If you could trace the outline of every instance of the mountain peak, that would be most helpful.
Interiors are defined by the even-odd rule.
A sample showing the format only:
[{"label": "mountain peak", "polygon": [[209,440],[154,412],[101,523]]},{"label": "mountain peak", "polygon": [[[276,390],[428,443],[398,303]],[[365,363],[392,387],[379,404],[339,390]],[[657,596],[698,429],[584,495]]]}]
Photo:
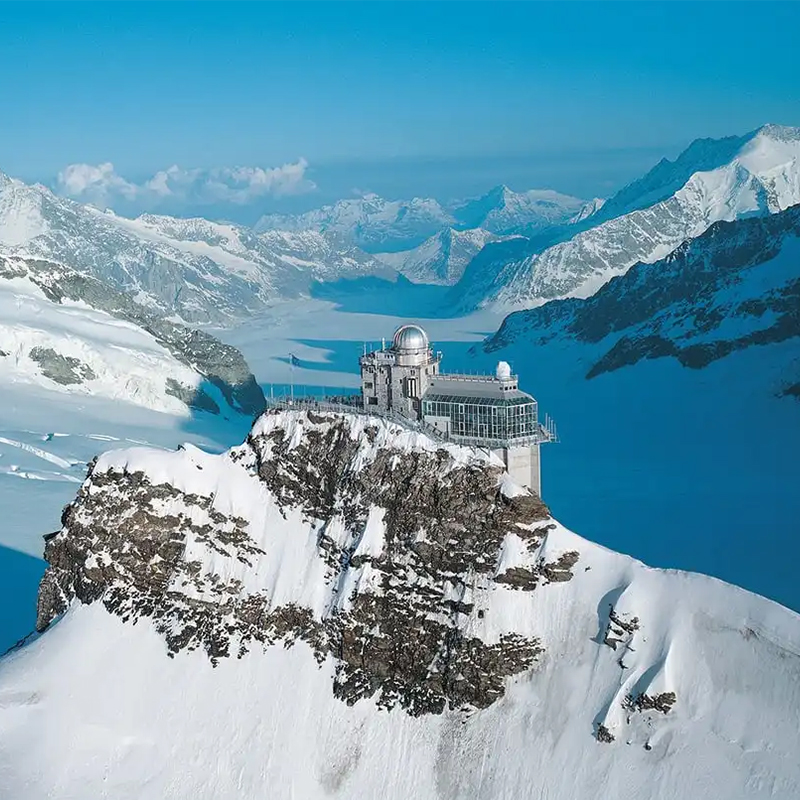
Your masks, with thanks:
[{"label": "mountain peak", "polygon": [[800,127],[789,126],[769,123],[762,126],[755,132],[755,136],[760,136],[782,142],[792,142],[800,140]]},{"label": "mountain peak", "polygon": [[[492,453],[437,442],[387,419],[319,410],[268,412],[257,421],[244,444],[217,456],[187,445],[172,453],[139,447],[99,457],[46,547],[47,568],[39,593],[39,638],[3,664],[3,700],[12,710],[0,718],[6,794],[17,797],[71,796],[165,797],[262,797],[265,786],[290,787],[299,797],[468,798],[548,794],[555,797],[697,797],[712,782],[720,798],[751,796],[754,778],[769,774],[784,797],[797,796],[800,785],[796,652],[800,651],[800,621],[795,613],[704,575],[654,569],[586,541],[558,524],[538,498],[514,485]],[[114,755],[113,769],[86,771],[85,764],[105,763]],[[210,783],[205,763],[222,763]],[[47,758],[29,744],[48,742]]]}]

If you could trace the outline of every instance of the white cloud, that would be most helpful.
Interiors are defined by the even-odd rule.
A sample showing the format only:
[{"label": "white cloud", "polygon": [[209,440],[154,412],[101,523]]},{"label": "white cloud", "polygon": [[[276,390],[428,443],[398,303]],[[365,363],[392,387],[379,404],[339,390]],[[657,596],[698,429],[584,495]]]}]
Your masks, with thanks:
[{"label": "white cloud", "polygon": [[226,204],[245,205],[265,196],[277,197],[304,193],[316,189],[315,184],[306,177],[307,161],[301,157],[296,162],[273,168],[245,167],[202,169],[185,169],[175,165],[159,172],[140,184],[131,182],[117,174],[112,164],[108,162],[97,165],[83,164],[71,164],[58,174],[57,191],[72,198],[109,206],[120,200],[136,203],[144,209],[155,207],[166,202],[194,205]]},{"label": "white cloud", "polygon": [[128,200],[136,198],[139,188],[115,173],[113,164],[107,162],[95,166],[87,164],[73,164],[68,166],[58,174],[58,186],[63,193],[73,197],[92,196],[97,197],[108,194],[121,196]]}]

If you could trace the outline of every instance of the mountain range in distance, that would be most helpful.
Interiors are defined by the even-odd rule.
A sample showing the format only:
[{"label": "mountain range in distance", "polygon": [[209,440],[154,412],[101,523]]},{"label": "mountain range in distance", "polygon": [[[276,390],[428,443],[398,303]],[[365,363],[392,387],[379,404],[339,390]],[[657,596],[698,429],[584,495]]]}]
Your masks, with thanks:
[{"label": "mountain range in distance", "polygon": [[418,198],[390,201],[373,194],[358,198],[341,200],[331,205],[296,216],[267,215],[261,218],[255,227],[259,230],[313,230],[338,234],[365,250],[383,252],[409,249],[446,228],[457,230],[481,229],[498,236],[528,235],[584,216],[602,201],[596,200],[587,205],[583,200],[550,190],[513,191],[501,184],[480,197],[443,204],[432,198]]},{"label": "mountain range in distance", "polygon": [[[605,351],[585,373],[588,379],[646,360],[675,357],[685,367],[700,369],[733,352],[751,347],[779,343],[800,336],[800,204],[774,214],[713,223],[702,235],[686,241],[667,256],[652,263],[639,263],[623,274],[612,279],[589,298],[555,300],[538,307],[509,314],[498,331],[483,344],[489,353],[515,346],[534,346],[567,339],[586,344],[600,344]],[[777,393],[800,394],[800,364],[795,364]]]},{"label": "mountain range in distance", "polygon": [[56,196],[42,185],[29,186],[0,174],[0,248],[4,253],[45,259],[91,275],[135,296],[138,302],[191,323],[224,323],[243,319],[277,300],[309,295],[316,284],[365,277],[394,280],[399,273],[415,283],[451,286],[441,305],[450,313],[465,313],[483,307],[509,311],[568,296],[586,297],[637,262],[657,262],[684,241],[702,234],[713,222],[774,213],[800,202],[800,129],[770,124],[743,136],[696,140],[674,161],[665,160],[605,202],[598,198],[587,202],[549,190],[515,192],[502,185],[477,198],[446,203],[430,198],[389,200],[373,195],[344,200],[298,216],[264,216],[254,228],[201,219],[183,219],[147,214],[133,220]]}]

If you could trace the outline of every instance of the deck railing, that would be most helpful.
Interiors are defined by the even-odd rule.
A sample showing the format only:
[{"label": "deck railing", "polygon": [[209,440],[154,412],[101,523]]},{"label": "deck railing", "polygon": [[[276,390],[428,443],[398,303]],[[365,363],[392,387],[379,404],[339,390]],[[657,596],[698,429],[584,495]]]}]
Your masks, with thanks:
[{"label": "deck railing", "polygon": [[267,403],[268,409],[281,410],[312,410],[342,414],[353,414],[383,418],[409,429],[418,431],[441,443],[452,443],[486,449],[495,449],[533,445],[559,441],[555,425],[548,416],[545,420],[545,424],[537,423],[538,431],[532,435],[507,439],[496,439],[485,437],[473,437],[453,435],[434,426],[424,420],[409,418],[395,411],[365,407],[360,395],[352,395],[352,402],[345,397],[340,398],[292,397],[268,398]]}]

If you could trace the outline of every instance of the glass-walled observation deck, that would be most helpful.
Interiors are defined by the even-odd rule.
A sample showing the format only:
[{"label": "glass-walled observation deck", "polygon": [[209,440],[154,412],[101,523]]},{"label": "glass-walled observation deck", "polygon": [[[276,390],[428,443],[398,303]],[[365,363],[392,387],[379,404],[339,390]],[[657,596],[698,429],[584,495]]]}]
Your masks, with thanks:
[{"label": "glass-walled observation deck", "polygon": [[476,394],[449,394],[433,390],[426,393],[422,401],[422,415],[425,420],[447,431],[453,437],[465,440],[485,442],[486,446],[501,446],[506,443],[525,444],[533,443],[541,439],[541,430],[538,420],[537,402],[533,397],[517,390],[508,392],[504,397]]}]

